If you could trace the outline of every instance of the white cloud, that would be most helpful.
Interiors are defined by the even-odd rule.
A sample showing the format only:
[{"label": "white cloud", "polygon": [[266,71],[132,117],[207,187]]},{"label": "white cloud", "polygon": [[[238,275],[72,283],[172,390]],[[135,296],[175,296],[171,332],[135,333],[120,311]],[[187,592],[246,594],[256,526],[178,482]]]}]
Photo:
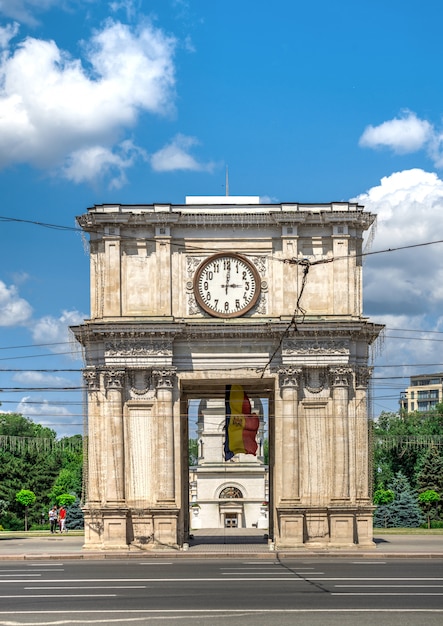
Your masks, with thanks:
[{"label": "white cloud", "polygon": [[13,285],[7,287],[5,283],[0,280],[0,326],[10,327],[25,324],[30,318],[32,314],[32,307],[27,301],[19,296],[17,288]]},{"label": "white cloud", "polygon": [[[12,24],[9,24],[4,27],[0,27],[0,49],[6,49],[11,41],[18,33],[19,29],[19,25],[16,23]],[[1,6],[1,0],[0,1],[0,8]]]},{"label": "white cloud", "polygon": [[[77,181],[88,179],[87,170],[91,157],[100,174],[111,165],[113,169],[123,171],[129,163],[122,155],[121,132],[135,125],[141,112],[163,115],[173,112],[175,73],[173,59],[176,41],[148,23],[134,29],[109,19],[102,30],[96,32],[84,46],[86,64],[59,49],[54,41],[47,41],[28,37],[0,60],[0,167],[14,163],[27,163],[39,167],[61,167],[65,175]],[[83,157],[86,161],[82,169],[80,162]],[[132,159],[137,154],[133,148]]]},{"label": "white cloud", "polygon": [[66,178],[75,182],[81,182],[87,180],[93,181],[105,176],[110,178],[109,188],[120,189],[127,181],[125,174],[125,170],[132,166],[139,156],[146,158],[146,153],[132,144],[129,140],[123,142],[112,151],[102,146],[95,146],[73,152],[67,159],[63,169],[64,174]]},{"label": "white cloud", "polygon": [[66,378],[43,372],[29,371],[15,373],[12,377],[13,381],[31,386],[40,386],[65,387],[78,387],[78,382],[74,382]]},{"label": "white cloud", "polygon": [[[26,416],[37,416],[41,415],[48,416],[72,416],[71,412],[63,406],[50,403],[48,400],[44,399],[39,400],[37,397],[25,396],[18,404],[15,411]],[[39,421],[42,425],[49,424],[47,422],[40,420]]]},{"label": "white cloud", "polygon": [[[40,13],[50,8],[50,7],[60,5],[60,0],[4,0],[0,2],[0,13],[9,18],[12,18],[34,27],[38,22],[35,16],[35,13]],[[66,4],[69,0],[65,0]]]},{"label": "white cloud", "polygon": [[[399,248],[420,243],[426,243],[443,239],[443,181],[435,174],[416,169],[396,173],[382,179],[380,185],[353,199],[364,206],[368,210],[378,215],[375,240],[373,246],[374,251]],[[442,306],[442,291],[439,286],[442,271],[443,243],[395,251],[368,257],[365,262],[365,301],[367,309],[371,314],[380,314],[437,315]]]},{"label": "white cloud", "polygon": [[359,145],[364,147],[375,148],[386,147],[391,149],[395,152],[402,154],[414,152],[423,148],[432,139],[434,132],[432,125],[425,120],[421,120],[412,112],[406,111],[402,117],[387,121],[377,126],[368,126],[365,130],[359,141]]},{"label": "white cloud", "polygon": [[41,318],[34,323],[30,329],[35,343],[55,344],[47,347],[54,353],[67,352],[67,342],[71,343],[73,354],[75,351],[75,345],[72,341],[72,337],[69,328],[72,325],[82,324],[86,316],[78,311],[63,311],[62,315],[58,318],[49,315]]},{"label": "white cloud", "polygon": [[[379,366],[389,364],[388,368],[375,370],[377,377],[406,376],[427,371],[442,371],[441,342],[435,341],[439,336],[430,331],[440,331],[443,327],[443,244],[416,246],[443,239],[443,181],[436,174],[417,169],[412,169],[395,173],[382,179],[379,185],[354,199],[370,211],[378,215],[375,236],[371,251],[387,251],[365,257],[363,270],[364,288],[364,311],[375,322],[387,324],[382,355],[376,360]],[[381,402],[376,411],[397,409],[395,394],[398,398],[400,387],[393,395],[390,404]],[[412,247],[402,250],[395,250],[406,246]],[[426,369],[420,368],[420,364],[426,365]],[[383,390],[379,388],[378,393],[383,394]]]},{"label": "white cloud", "polygon": [[170,143],[152,155],[151,156],[151,165],[154,170],[160,172],[179,170],[204,171],[212,171],[214,167],[214,163],[199,163],[189,152],[192,147],[198,144],[198,140],[193,137],[177,134]]}]

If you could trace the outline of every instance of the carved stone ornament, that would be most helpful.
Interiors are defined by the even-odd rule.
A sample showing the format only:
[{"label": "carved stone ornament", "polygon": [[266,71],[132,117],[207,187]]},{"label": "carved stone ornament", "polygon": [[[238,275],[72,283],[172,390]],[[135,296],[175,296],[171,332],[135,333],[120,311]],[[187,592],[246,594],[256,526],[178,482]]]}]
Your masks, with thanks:
[{"label": "carved stone ornament", "polygon": [[157,355],[168,356],[172,355],[172,341],[163,339],[165,340],[139,340],[134,342],[130,341],[110,341],[105,343],[105,355],[108,356],[159,356]]},{"label": "carved stone ornament", "polygon": [[266,315],[267,311],[267,301],[266,294],[262,292],[261,291],[260,296],[258,302],[255,309],[255,312],[262,315]]},{"label": "carved stone ornament", "polygon": [[349,354],[349,342],[345,341],[341,341],[337,342],[331,341],[301,340],[289,340],[284,342],[283,347],[283,353],[286,354],[309,355],[313,355],[317,356],[322,355],[345,355]]},{"label": "carved stone ornament", "polygon": [[317,394],[321,393],[324,389],[327,383],[327,374],[325,368],[307,368],[303,370],[304,378],[305,389],[309,392],[313,394]]},{"label": "carved stone ornament", "polygon": [[372,375],[373,369],[372,367],[363,366],[359,366],[356,370],[356,386],[360,388],[367,388],[369,384]]},{"label": "carved stone ornament", "polygon": [[83,377],[87,387],[88,391],[98,391],[100,388],[100,383],[99,372],[95,369],[88,369],[83,372]]},{"label": "carved stone ornament", "polygon": [[155,386],[158,388],[168,388],[172,389],[174,386],[174,381],[176,374],[176,369],[155,369],[151,371],[155,382]]},{"label": "carved stone ornament", "polygon": [[253,262],[253,263],[256,267],[258,271],[261,276],[265,276],[266,274],[266,257],[264,256],[252,256],[248,258]]},{"label": "carved stone ornament", "polygon": [[196,315],[201,314],[201,311],[197,304],[196,300],[193,293],[189,293],[187,298],[188,302],[188,314],[191,315]]},{"label": "carved stone ornament", "polygon": [[[197,268],[203,260],[203,257],[188,256],[186,257],[187,267],[187,274],[190,279],[194,278],[193,277]],[[192,284],[192,279],[191,281]]]},{"label": "carved stone ornament", "polygon": [[149,391],[153,391],[153,386],[152,375],[151,371],[143,370],[144,371],[130,370],[128,373],[129,385],[131,393],[137,396],[141,396],[146,395]]},{"label": "carved stone ornament", "polygon": [[105,388],[109,390],[110,389],[121,389],[124,387],[125,375],[125,370],[110,370],[105,372]]},{"label": "carved stone ornament", "polygon": [[294,387],[298,387],[301,379],[302,369],[288,366],[278,369],[279,377],[279,382],[280,388],[289,386]]},{"label": "carved stone ornament", "polygon": [[335,386],[348,387],[350,383],[350,381],[353,371],[353,369],[349,367],[331,367],[329,371],[330,376],[331,386]]}]

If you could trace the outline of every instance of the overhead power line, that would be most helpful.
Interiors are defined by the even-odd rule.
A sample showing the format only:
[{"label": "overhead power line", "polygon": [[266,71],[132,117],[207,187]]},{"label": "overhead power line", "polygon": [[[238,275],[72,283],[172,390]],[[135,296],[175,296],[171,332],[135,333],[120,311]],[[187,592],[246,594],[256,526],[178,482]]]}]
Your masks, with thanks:
[{"label": "overhead power line", "polygon": [[[28,224],[51,229],[74,232],[80,234],[84,234],[83,229],[76,227],[55,224],[17,218],[6,216],[0,216],[0,221],[9,222],[14,222],[24,224]],[[370,256],[429,246],[443,243],[443,240],[430,241],[407,245],[360,253],[352,256],[360,258]],[[220,248],[214,249],[214,248],[189,245],[188,249],[204,251],[215,251],[219,252]],[[326,260],[329,262],[349,258],[349,255],[335,256]],[[282,262],[290,262],[293,260],[273,257],[268,255],[275,260]],[[172,245],[183,248],[183,242],[177,243],[171,242]],[[121,239],[126,239],[131,240],[136,237],[128,237],[122,236]],[[155,238],[146,238],[147,241],[155,241]],[[294,258],[293,261],[298,262]]]}]

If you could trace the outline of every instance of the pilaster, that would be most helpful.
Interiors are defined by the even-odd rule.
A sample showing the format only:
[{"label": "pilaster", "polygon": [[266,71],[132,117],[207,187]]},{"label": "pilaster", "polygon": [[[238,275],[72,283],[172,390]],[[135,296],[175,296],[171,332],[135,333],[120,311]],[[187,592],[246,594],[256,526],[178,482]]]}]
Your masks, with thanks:
[{"label": "pilaster", "polygon": [[330,367],[330,381],[332,392],[333,406],[331,442],[332,442],[332,452],[331,456],[333,477],[331,498],[332,502],[349,500],[350,496],[350,487],[349,474],[350,470],[349,431],[349,388],[351,383],[353,370],[348,367]]},{"label": "pilaster", "polygon": [[125,376],[125,370],[109,370],[104,372],[104,380],[106,396],[104,409],[106,440],[106,447],[102,461],[106,465],[105,504],[106,507],[115,507],[124,506],[125,495],[124,490],[124,447],[123,424],[123,398],[122,398]]},{"label": "pilaster", "polygon": [[176,376],[175,369],[169,368],[153,370],[153,375],[156,382],[157,410],[157,441],[158,479],[157,502],[159,505],[168,506],[175,505],[175,454],[174,441],[173,398],[174,384]]}]

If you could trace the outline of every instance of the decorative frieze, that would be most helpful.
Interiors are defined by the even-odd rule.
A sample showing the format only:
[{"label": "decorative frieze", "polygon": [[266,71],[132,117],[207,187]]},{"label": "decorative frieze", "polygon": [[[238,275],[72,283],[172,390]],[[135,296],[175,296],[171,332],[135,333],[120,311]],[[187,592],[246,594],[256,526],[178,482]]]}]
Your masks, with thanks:
[{"label": "decorative frieze", "polygon": [[109,357],[113,356],[132,357],[161,356],[172,356],[172,341],[168,339],[148,340],[144,340],[140,339],[136,341],[129,340],[109,341],[105,342],[105,356]]},{"label": "decorative frieze", "polygon": [[321,356],[326,355],[331,356],[348,355],[350,351],[349,345],[349,341],[342,340],[338,341],[330,340],[316,340],[290,339],[283,342],[283,354],[288,355],[299,355],[308,356],[306,355]]}]

